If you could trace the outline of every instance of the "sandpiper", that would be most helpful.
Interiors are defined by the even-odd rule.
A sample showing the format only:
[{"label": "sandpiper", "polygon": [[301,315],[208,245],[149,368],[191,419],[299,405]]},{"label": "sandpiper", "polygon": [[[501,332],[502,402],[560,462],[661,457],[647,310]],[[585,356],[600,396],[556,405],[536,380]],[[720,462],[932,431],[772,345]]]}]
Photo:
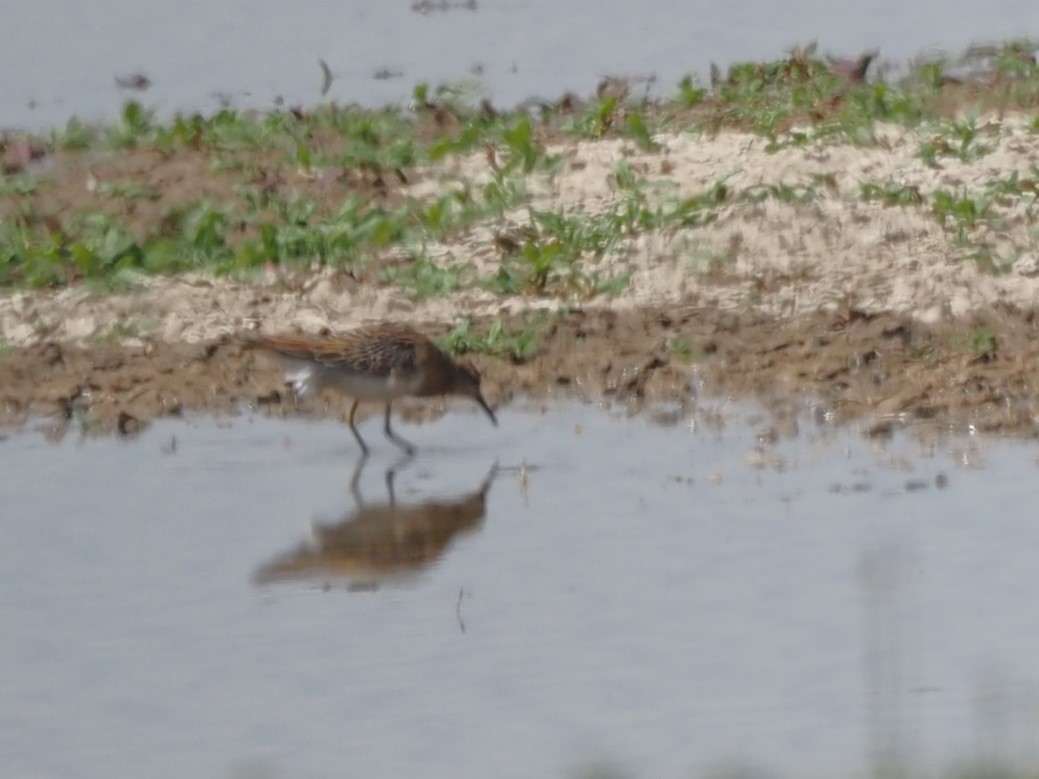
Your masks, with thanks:
[{"label": "sandpiper", "polygon": [[278,354],[285,368],[285,380],[293,389],[297,397],[304,398],[325,387],[335,388],[354,399],[348,417],[348,423],[364,454],[370,453],[368,447],[355,426],[355,414],[360,401],[376,401],[385,403],[384,431],[387,437],[411,456],[415,450],[414,446],[394,433],[390,426],[391,403],[401,397],[424,397],[453,394],[471,397],[497,426],[495,414],[480,393],[480,374],[468,363],[454,361],[425,336],[405,325],[385,323],[361,328],[335,336],[321,337],[291,336],[267,336],[257,338],[252,344]]}]

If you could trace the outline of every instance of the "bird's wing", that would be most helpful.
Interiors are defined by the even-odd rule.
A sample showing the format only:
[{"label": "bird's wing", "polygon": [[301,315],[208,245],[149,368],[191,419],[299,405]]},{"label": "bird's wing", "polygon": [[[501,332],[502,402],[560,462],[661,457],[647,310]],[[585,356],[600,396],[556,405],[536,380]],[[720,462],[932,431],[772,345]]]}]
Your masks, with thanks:
[{"label": "bird's wing", "polygon": [[356,330],[337,336],[314,337],[302,336],[269,336],[258,339],[259,346],[291,358],[312,360],[320,365],[365,373],[374,376],[387,376],[393,373],[407,373],[415,368],[416,350],[420,347],[421,337],[407,330],[376,327]]}]

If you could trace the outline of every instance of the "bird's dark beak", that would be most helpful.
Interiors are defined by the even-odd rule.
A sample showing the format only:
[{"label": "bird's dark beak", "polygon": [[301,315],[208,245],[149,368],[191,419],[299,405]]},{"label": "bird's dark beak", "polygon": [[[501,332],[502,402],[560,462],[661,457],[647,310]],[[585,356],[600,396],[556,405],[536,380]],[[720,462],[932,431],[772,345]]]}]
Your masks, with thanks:
[{"label": "bird's dark beak", "polygon": [[495,426],[498,424],[494,412],[487,403],[481,394],[477,393],[474,397],[474,399],[477,403],[486,413]]}]

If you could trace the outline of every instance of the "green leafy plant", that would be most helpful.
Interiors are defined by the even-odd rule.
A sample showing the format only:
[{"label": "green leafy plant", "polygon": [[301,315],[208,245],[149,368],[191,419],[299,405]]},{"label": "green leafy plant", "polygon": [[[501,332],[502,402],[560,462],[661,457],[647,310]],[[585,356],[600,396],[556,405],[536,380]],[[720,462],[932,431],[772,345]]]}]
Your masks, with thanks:
[{"label": "green leafy plant", "polygon": [[536,355],[538,348],[535,328],[539,322],[534,325],[529,325],[517,333],[510,332],[500,319],[496,319],[483,335],[474,332],[471,318],[466,317],[439,343],[450,353],[460,355],[468,353],[479,353],[508,358],[517,363],[526,362]]}]

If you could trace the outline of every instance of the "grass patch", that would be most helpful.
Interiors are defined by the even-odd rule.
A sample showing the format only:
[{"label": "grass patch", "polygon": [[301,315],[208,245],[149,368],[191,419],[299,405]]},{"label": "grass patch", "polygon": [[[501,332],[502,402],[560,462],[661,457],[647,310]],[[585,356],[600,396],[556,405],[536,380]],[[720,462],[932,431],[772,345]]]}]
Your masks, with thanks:
[{"label": "grass patch", "polygon": [[989,325],[984,325],[975,329],[971,334],[968,341],[968,346],[971,352],[978,357],[989,361],[995,357],[997,350],[997,339],[994,331]]},{"label": "grass patch", "polygon": [[423,254],[413,254],[403,263],[386,267],[381,270],[380,277],[383,282],[395,284],[403,288],[415,299],[433,298],[447,295],[467,285],[464,281],[464,266],[457,264],[442,265]]},{"label": "grass patch", "polygon": [[[0,177],[0,286],[55,287],[135,273],[239,273],[273,264],[379,269],[378,280],[401,285],[415,298],[441,295],[476,282],[498,293],[587,297],[622,293],[630,279],[618,266],[602,269],[603,258],[617,259],[636,236],[709,226],[721,217],[722,209],[769,200],[794,205],[808,204],[839,188],[834,173],[806,183],[760,183],[734,193],[724,179],[694,196],[662,203],[649,198],[645,164],[629,160],[661,153],[660,130],[708,133],[729,127],[759,134],[771,152],[836,143],[882,145],[881,123],[917,129],[919,160],[933,167],[982,160],[1000,139],[979,117],[990,111],[1028,110],[1030,131],[1039,132],[1039,72],[1020,40],[967,52],[960,63],[984,62],[984,80],[962,84],[948,74],[951,58],[914,64],[897,78],[850,78],[811,43],[770,62],[737,62],[724,73],[713,67],[708,84],[687,75],[669,101],[634,97],[620,80],[606,82],[594,99],[565,98],[536,110],[497,111],[469,85],[415,86],[412,106],[371,109],[333,104],[263,113],[222,109],[208,116],[187,113],[160,122],[150,107],[130,100],[115,121],[97,128],[72,119],[64,127],[32,142],[74,161],[136,155],[137,165],[97,183],[90,199],[69,182],[12,171]],[[1001,229],[1008,209],[1030,216],[1039,173],[1010,171],[983,191],[947,189],[929,194],[897,181],[861,183],[860,198],[888,206],[927,208],[960,247],[1008,264],[976,238],[979,228]],[[610,183],[618,197],[602,214],[584,214],[536,205],[528,191],[535,174],[552,181],[568,159],[553,147],[602,137],[628,140]],[[479,226],[496,234],[501,264],[484,279],[469,279],[462,265],[441,267],[429,259],[434,244],[450,242]],[[455,162],[468,170],[432,194],[423,179],[452,169]],[[516,228],[514,209],[526,207],[526,221]],[[180,180],[205,182],[205,187],[167,186]]]},{"label": "grass patch", "polygon": [[688,338],[681,336],[668,339],[665,346],[667,352],[682,362],[687,364],[692,361],[692,347]]},{"label": "grass patch", "polygon": [[993,151],[994,147],[981,142],[979,132],[974,119],[963,121],[952,121],[944,123],[940,134],[933,135],[919,146],[918,156],[930,167],[940,167],[940,158],[951,158],[967,163],[980,159]]},{"label": "grass patch", "polygon": [[474,332],[471,318],[465,318],[446,336],[438,344],[449,353],[456,355],[475,353],[507,358],[516,363],[522,363],[531,359],[537,354],[538,346],[536,331],[545,322],[545,315],[529,316],[527,324],[517,332],[510,331],[501,319],[496,319],[484,334]]},{"label": "grass patch", "polygon": [[0,175],[0,197],[26,196],[37,193],[37,182],[23,175]]},{"label": "grass patch", "polygon": [[155,187],[131,181],[123,182],[111,181],[109,182],[100,182],[97,186],[96,190],[98,194],[131,200],[138,199],[155,200],[159,198],[159,192]]},{"label": "grass patch", "polygon": [[862,199],[868,202],[879,202],[886,207],[903,207],[918,206],[924,202],[924,197],[917,185],[903,185],[891,180],[878,184],[864,181],[860,185],[860,194]]}]

